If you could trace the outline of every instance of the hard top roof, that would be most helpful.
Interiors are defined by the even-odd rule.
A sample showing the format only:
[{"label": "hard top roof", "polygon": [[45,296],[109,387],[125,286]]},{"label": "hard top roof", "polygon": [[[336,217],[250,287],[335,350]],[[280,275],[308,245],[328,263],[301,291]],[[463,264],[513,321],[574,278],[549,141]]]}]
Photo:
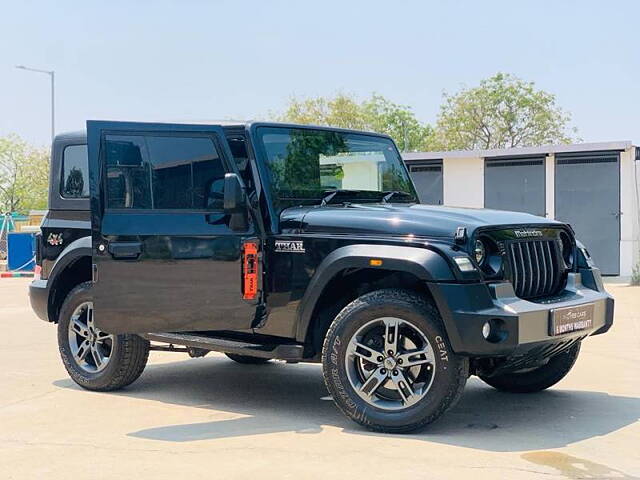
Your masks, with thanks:
[{"label": "hard top roof", "polygon": [[[374,132],[335,127],[328,126],[300,124],[279,122],[252,121],[232,121],[228,120],[222,121],[213,120],[209,121],[177,121],[155,122],[134,122],[136,123],[152,125],[165,124],[192,125],[218,125],[229,128],[247,128],[251,126],[281,127],[288,128],[318,129],[323,130],[337,131],[347,133],[363,134],[377,136],[386,138],[390,138],[388,135]],[[79,131],[64,132],[56,135],[55,142],[74,142],[78,141],[82,142],[86,142],[87,137],[86,130],[77,130]],[[133,123],[124,120],[122,123]],[[120,121],[113,121],[114,125]]]}]

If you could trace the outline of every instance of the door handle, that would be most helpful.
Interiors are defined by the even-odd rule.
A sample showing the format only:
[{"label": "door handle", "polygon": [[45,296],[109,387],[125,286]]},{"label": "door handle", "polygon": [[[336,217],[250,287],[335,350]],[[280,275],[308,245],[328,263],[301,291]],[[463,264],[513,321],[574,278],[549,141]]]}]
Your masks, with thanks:
[{"label": "door handle", "polygon": [[108,244],[108,250],[114,259],[137,259],[142,252],[142,242],[113,242]]}]

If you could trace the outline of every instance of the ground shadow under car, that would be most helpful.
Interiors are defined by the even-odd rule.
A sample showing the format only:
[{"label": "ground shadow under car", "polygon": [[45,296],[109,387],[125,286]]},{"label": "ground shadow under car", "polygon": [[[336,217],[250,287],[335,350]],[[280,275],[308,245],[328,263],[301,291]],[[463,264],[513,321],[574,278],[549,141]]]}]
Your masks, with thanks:
[{"label": "ground shadow under car", "polygon": [[[290,431],[308,434],[320,432],[323,425],[332,425],[356,434],[377,435],[357,426],[341,414],[327,396],[319,365],[273,363],[255,366],[239,365],[223,357],[216,356],[148,366],[141,378],[127,389],[108,395],[119,395],[199,408],[212,409],[243,415],[232,419],[179,425],[164,425],[129,433],[133,437],[173,442],[186,442]],[[575,442],[610,433],[637,421],[640,416],[640,399],[597,392],[554,389],[535,394],[521,395],[497,392],[472,376],[458,405],[424,431],[407,436],[413,439],[497,452],[513,452],[559,448]],[[80,389],[69,378],[53,382],[59,387]]]}]

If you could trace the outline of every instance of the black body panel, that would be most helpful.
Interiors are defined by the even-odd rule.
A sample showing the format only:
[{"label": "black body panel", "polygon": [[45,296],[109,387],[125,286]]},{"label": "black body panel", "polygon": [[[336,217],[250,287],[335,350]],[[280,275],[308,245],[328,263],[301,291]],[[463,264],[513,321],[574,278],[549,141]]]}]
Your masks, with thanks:
[{"label": "black body panel", "polygon": [[[297,204],[282,210],[275,209],[259,147],[254,144],[256,124],[229,127],[111,122],[89,122],[89,144],[91,207],[88,199],[61,197],[62,153],[66,146],[86,144],[85,133],[58,136],[54,142],[49,212],[42,223],[41,252],[42,280],[35,280],[30,287],[31,306],[40,318],[57,321],[54,304],[65,296],[60,280],[79,259],[85,261],[88,270],[80,276],[84,282],[93,277],[97,326],[112,333],[157,334],[148,338],[177,342],[220,351],[242,351],[298,360],[306,348],[323,297],[342,293],[331,291],[332,281],[339,276],[365,272],[357,278],[364,284],[373,276],[399,273],[414,280],[410,286],[433,298],[440,312],[454,352],[477,358],[501,358],[503,367],[523,364],[518,358],[547,355],[587,335],[606,332],[613,322],[613,300],[605,293],[599,273],[589,259],[583,257],[569,225],[524,213],[462,208],[436,207],[415,203],[353,202],[322,205]],[[248,187],[248,224],[241,230],[232,225],[232,215],[220,209],[200,210],[169,210],[106,208],[103,142],[105,134],[137,134],[141,132],[180,136],[187,133],[211,137],[220,150],[226,172],[240,175]],[[595,303],[598,319],[593,329],[557,338],[545,334],[549,309],[586,302]],[[533,269],[537,245],[520,264],[513,256],[512,245],[523,245],[531,239],[517,237],[515,230],[540,230],[542,240],[550,242],[558,275],[556,289],[533,288],[543,280],[545,271]],[[462,271],[453,259],[459,256],[473,258],[473,243],[480,238],[491,239],[505,259],[498,271]],[[243,299],[243,243],[250,240],[260,246],[258,296],[251,300]],[[558,242],[562,231],[571,239],[575,264],[561,269]],[[246,141],[246,158],[233,158],[224,136]],[[498,341],[484,339],[480,331],[487,320],[499,324],[503,335]],[[229,335],[242,335],[233,346]],[[465,235],[455,238],[461,228]],[[346,285],[355,291],[359,285]]]},{"label": "black body panel", "polygon": [[[212,153],[226,171],[236,173],[220,126],[192,125],[174,126],[170,125],[116,122],[88,122],[89,165],[92,213],[92,259],[96,273],[93,289],[96,326],[112,333],[142,333],[172,331],[220,330],[244,330],[250,328],[255,319],[256,303],[243,301],[241,287],[241,252],[243,240],[254,236],[252,223],[242,232],[231,230],[232,217],[216,207],[199,211],[194,209],[109,208],[109,194],[105,162],[107,134],[119,138],[144,138],[145,145],[149,138],[162,138],[165,145],[187,139],[207,141]],[[119,140],[112,149],[124,145],[141,155],[138,145]],[[175,162],[170,164],[169,174],[175,174]],[[117,157],[129,161],[132,154]]]}]

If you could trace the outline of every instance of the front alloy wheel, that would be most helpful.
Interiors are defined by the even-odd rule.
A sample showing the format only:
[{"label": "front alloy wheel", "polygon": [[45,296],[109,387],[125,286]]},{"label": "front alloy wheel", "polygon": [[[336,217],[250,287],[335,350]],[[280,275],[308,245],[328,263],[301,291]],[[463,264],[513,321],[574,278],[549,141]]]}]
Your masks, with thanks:
[{"label": "front alloy wheel", "polygon": [[468,359],[457,355],[452,351],[438,311],[432,302],[418,293],[399,289],[383,289],[362,295],[344,308],[333,321],[324,340],[322,360],[325,383],[337,406],[352,420],[374,431],[393,432],[407,432],[421,428],[437,419],[459,399],[468,376]]},{"label": "front alloy wheel", "polygon": [[349,342],[345,359],[345,367],[350,384],[360,397],[372,406],[386,410],[396,410],[408,407],[416,403],[426,395],[434,380],[434,372],[435,358],[433,349],[426,336],[417,328],[405,320],[391,317],[373,319],[358,329]]}]

